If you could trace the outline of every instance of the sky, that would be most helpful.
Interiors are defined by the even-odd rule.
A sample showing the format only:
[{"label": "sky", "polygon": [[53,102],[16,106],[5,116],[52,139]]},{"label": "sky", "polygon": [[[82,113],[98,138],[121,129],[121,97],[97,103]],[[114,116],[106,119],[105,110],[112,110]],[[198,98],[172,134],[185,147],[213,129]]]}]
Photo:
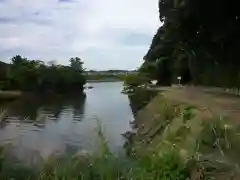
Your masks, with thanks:
[{"label": "sky", "polygon": [[98,70],[115,69],[135,69],[141,65],[143,61],[143,56],[147,53],[153,37],[160,25],[158,10],[158,0],[0,0],[0,60],[6,62],[10,62],[11,57],[18,54],[29,59],[36,59],[46,61],[55,60],[57,63],[67,65],[70,57],[80,57],[84,62],[84,67],[88,69]]}]

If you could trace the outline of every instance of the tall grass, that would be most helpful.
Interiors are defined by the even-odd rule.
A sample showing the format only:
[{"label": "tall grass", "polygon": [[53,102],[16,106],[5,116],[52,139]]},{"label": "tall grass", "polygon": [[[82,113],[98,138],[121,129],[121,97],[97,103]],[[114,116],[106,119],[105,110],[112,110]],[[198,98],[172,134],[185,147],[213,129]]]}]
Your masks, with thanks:
[{"label": "tall grass", "polygon": [[162,153],[155,151],[149,152],[149,154],[137,158],[131,157],[120,157],[115,155],[110,152],[101,124],[98,121],[97,133],[101,141],[100,153],[96,154],[83,154],[71,157],[64,156],[58,157],[50,157],[40,169],[33,169],[20,164],[7,166],[4,162],[4,156],[1,160],[1,168],[0,179],[11,179],[20,180],[24,179],[33,180],[77,180],[75,179],[84,180],[186,180],[189,175],[181,158],[176,151],[170,151]]},{"label": "tall grass", "polygon": [[[95,154],[83,153],[73,156],[50,157],[40,168],[35,169],[24,166],[24,164],[8,164],[5,160],[4,156],[0,156],[0,179],[31,180],[82,180],[187,180],[194,179],[198,180],[215,179],[220,176],[222,178],[228,179],[235,176],[239,171],[238,160],[234,161],[230,155],[237,155],[240,149],[239,142],[239,136],[238,129],[231,126],[226,122],[229,120],[222,118],[217,118],[204,124],[196,144],[195,154],[191,154],[191,156],[183,157],[178,146],[167,138],[170,145],[167,149],[159,147],[147,150],[146,153],[137,156],[123,157],[112,154],[108,146],[108,142],[104,134],[104,130],[101,123],[97,120],[97,125],[96,132],[100,140],[99,153]],[[175,137],[184,139],[190,134],[191,128],[190,123],[195,117],[192,107],[185,106],[181,111],[178,107],[163,106],[163,120],[168,122],[170,126],[178,115],[182,124],[176,131]],[[215,153],[220,152],[221,158]],[[169,127],[163,126],[167,129]]]},{"label": "tall grass", "polygon": [[[212,120],[211,123],[206,123],[203,130],[201,139],[201,144],[203,148],[214,149],[218,150],[221,154],[223,156],[225,156],[225,151],[230,150],[233,142],[230,142],[236,139],[238,137],[236,129],[227,122],[227,119],[221,117]],[[240,140],[239,137],[238,140]]]}]

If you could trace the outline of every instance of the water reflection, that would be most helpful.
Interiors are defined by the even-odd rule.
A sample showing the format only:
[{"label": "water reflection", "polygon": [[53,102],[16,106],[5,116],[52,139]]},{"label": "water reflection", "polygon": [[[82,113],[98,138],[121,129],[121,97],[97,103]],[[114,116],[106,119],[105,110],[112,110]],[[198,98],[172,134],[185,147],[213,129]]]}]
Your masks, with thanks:
[{"label": "water reflection", "polygon": [[67,96],[47,97],[43,97],[45,96],[39,97],[26,97],[15,102],[14,102],[10,105],[9,112],[9,118],[16,119],[26,122],[36,121],[44,115],[51,119],[52,120],[57,120],[61,119],[59,117],[62,112],[69,110],[69,109],[73,111],[73,115],[74,119],[79,120],[81,119],[82,115],[83,113],[84,115],[84,107],[85,99],[83,95],[75,95],[74,97],[72,96]]},{"label": "water reflection", "polygon": [[8,110],[7,117],[3,123],[1,123],[0,136],[0,145],[6,146],[10,155],[14,154],[19,160],[38,161],[47,157],[52,154],[59,154],[66,152],[70,154],[74,153],[79,150],[84,149],[91,151],[99,151],[99,139],[95,133],[96,123],[96,116],[104,128],[104,132],[112,151],[120,152],[125,139],[120,135],[130,129],[129,121],[133,120],[133,116],[129,104],[128,97],[120,93],[122,89],[122,83],[95,83],[91,85],[95,88],[86,92],[87,96],[86,97],[74,95],[70,96],[38,97],[31,96],[11,103],[7,105],[3,103],[1,107],[8,106]]}]

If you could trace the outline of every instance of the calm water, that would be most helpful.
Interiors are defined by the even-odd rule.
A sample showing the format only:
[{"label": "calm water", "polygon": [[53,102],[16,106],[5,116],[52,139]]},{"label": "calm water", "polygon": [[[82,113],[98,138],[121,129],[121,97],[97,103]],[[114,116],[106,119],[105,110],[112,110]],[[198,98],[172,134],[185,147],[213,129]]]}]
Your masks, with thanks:
[{"label": "calm water", "polygon": [[109,143],[111,150],[115,152],[121,152],[124,139],[121,134],[131,129],[130,126],[129,121],[133,120],[133,117],[128,98],[126,95],[121,94],[123,82],[112,82],[110,83],[92,83],[94,88],[90,90],[86,90],[86,99],[80,96],[76,96],[61,98],[30,98],[26,100],[21,100],[14,102],[9,105],[9,112],[8,117],[5,122],[1,125],[0,134],[0,145],[5,146],[8,151],[16,157],[21,160],[43,159],[53,154],[66,153],[72,154],[82,149],[95,152],[99,150],[99,139],[96,132],[97,122],[96,118],[99,120],[104,128],[105,135]]}]

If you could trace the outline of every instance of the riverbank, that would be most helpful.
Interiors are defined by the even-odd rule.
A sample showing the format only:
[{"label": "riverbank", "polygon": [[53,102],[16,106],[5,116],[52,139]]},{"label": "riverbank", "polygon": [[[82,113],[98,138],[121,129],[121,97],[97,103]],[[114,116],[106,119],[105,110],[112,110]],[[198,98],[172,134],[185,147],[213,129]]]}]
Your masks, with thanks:
[{"label": "riverbank", "polygon": [[206,178],[223,179],[236,179],[240,178],[238,165],[240,162],[238,155],[240,149],[239,142],[239,123],[240,112],[239,108],[240,100],[237,96],[229,96],[216,93],[209,93],[197,88],[182,88],[176,87],[174,88],[160,88],[161,92],[145,107],[138,112],[135,119],[136,133],[135,135],[130,136],[130,141],[127,147],[131,153],[137,154],[144,157],[147,152],[157,152],[161,154],[172,150],[177,151],[184,162],[187,162],[186,167],[191,163],[189,172],[192,179],[202,179]]},{"label": "riverbank", "polygon": [[47,179],[51,180],[58,179],[105,179],[110,180],[121,179],[125,180],[134,179],[138,180],[142,179],[179,180],[193,179],[191,180],[212,179],[222,180],[231,179],[235,180],[239,179],[239,165],[240,161],[238,154],[240,149],[239,142],[239,131],[237,118],[238,114],[237,110],[233,111],[227,111],[226,106],[232,110],[238,106],[239,99],[221,95],[208,93],[192,88],[161,88],[159,94],[151,99],[150,102],[137,113],[135,118],[136,134],[128,137],[130,142],[126,147],[130,157],[124,157],[111,153],[108,147],[108,138],[104,138],[104,132],[101,124],[98,124],[97,133],[101,140],[99,153],[93,154],[86,151],[81,151],[73,156],[67,157],[51,157],[37,170],[27,169],[22,165],[17,167],[4,165],[0,175],[0,179]]},{"label": "riverbank", "polygon": [[96,79],[97,80],[88,80],[85,82],[90,83],[104,82],[121,82],[124,80],[118,79],[98,79],[100,80]]},{"label": "riverbank", "polygon": [[6,100],[10,99],[14,99],[18,98],[22,96],[22,92],[20,91],[0,91],[0,99]]},{"label": "riverbank", "polygon": [[[40,165],[35,166],[31,164],[37,161],[35,157],[29,160],[30,166],[18,161],[16,165],[12,156],[8,156],[11,146],[3,150],[0,157],[0,179],[42,179],[46,180],[65,179],[83,179],[87,180],[98,179],[111,180],[120,179],[127,180],[134,179],[138,180],[143,179],[165,179],[176,180],[176,177],[181,176],[180,180],[185,180],[188,175],[184,164],[180,161],[177,153],[170,151],[163,155],[156,156],[150,153],[145,156],[138,157],[138,155],[128,157],[124,154],[118,154],[113,148],[116,143],[116,148],[120,148],[124,151],[122,147],[125,139],[120,135],[130,129],[129,122],[130,116],[132,119],[132,114],[128,102],[127,96],[120,93],[122,87],[122,83],[112,83],[114,89],[111,93],[109,83],[103,84],[95,84],[93,90],[88,92],[92,95],[86,99],[85,105],[77,105],[65,103],[59,103],[64,105],[64,109],[60,111],[48,103],[46,109],[41,106],[34,111],[33,113],[41,116],[40,112],[44,112],[48,117],[41,123],[45,125],[39,128],[32,125],[30,120],[36,119],[34,115],[25,120],[22,117],[19,121],[15,118],[10,118],[5,121],[5,128],[2,128],[1,139],[5,138],[9,141],[9,129],[14,129],[14,132],[21,132],[21,136],[14,137],[18,141],[13,141],[14,145],[14,151],[18,150],[17,142],[26,142],[20,144],[20,150],[24,149],[24,155],[31,157],[31,151],[27,151],[31,145],[35,153],[39,148],[43,150],[40,155],[49,153],[52,148],[61,141],[62,136],[68,137],[67,142],[65,137],[63,142],[72,147],[80,144],[78,152],[71,152],[71,154],[67,154],[67,149],[63,149],[56,145],[56,149],[59,154],[55,154],[41,161]],[[96,121],[88,118],[96,114],[96,107],[100,108],[98,112],[104,113],[104,120],[99,119],[101,123],[97,124]],[[85,146],[81,146],[84,142],[96,145],[97,151],[92,151]],[[23,109],[34,108],[34,103],[26,103],[30,106]],[[17,110],[25,104],[21,104],[12,108]],[[83,111],[88,113],[79,113],[79,107],[83,106]],[[81,117],[77,122],[74,116],[77,112],[77,117]],[[69,109],[75,106],[77,111]],[[74,135],[73,141],[69,141],[72,136],[70,135]],[[56,114],[56,118],[52,120],[53,114]],[[86,123],[91,123],[89,129]],[[31,141],[42,143],[27,143]],[[165,171],[158,171],[164,167]],[[91,128],[97,126],[95,131]],[[19,115],[15,111],[14,116]],[[2,130],[6,132],[5,137]],[[71,114],[67,118],[66,114]],[[87,136],[83,133],[87,131]],[[46,135],[51,132],[51,136]],[[61,152],[66,152],[66,154],[61,154]],[[101,103],[103,102],[112,102],[110,103]],[[91,139],[92,136],[96,139]],[[108,123],[105,123],[107,119]],[[43,136],[43,139],[39,138]],[[76,98],[74,99],[79,102]]]}]

